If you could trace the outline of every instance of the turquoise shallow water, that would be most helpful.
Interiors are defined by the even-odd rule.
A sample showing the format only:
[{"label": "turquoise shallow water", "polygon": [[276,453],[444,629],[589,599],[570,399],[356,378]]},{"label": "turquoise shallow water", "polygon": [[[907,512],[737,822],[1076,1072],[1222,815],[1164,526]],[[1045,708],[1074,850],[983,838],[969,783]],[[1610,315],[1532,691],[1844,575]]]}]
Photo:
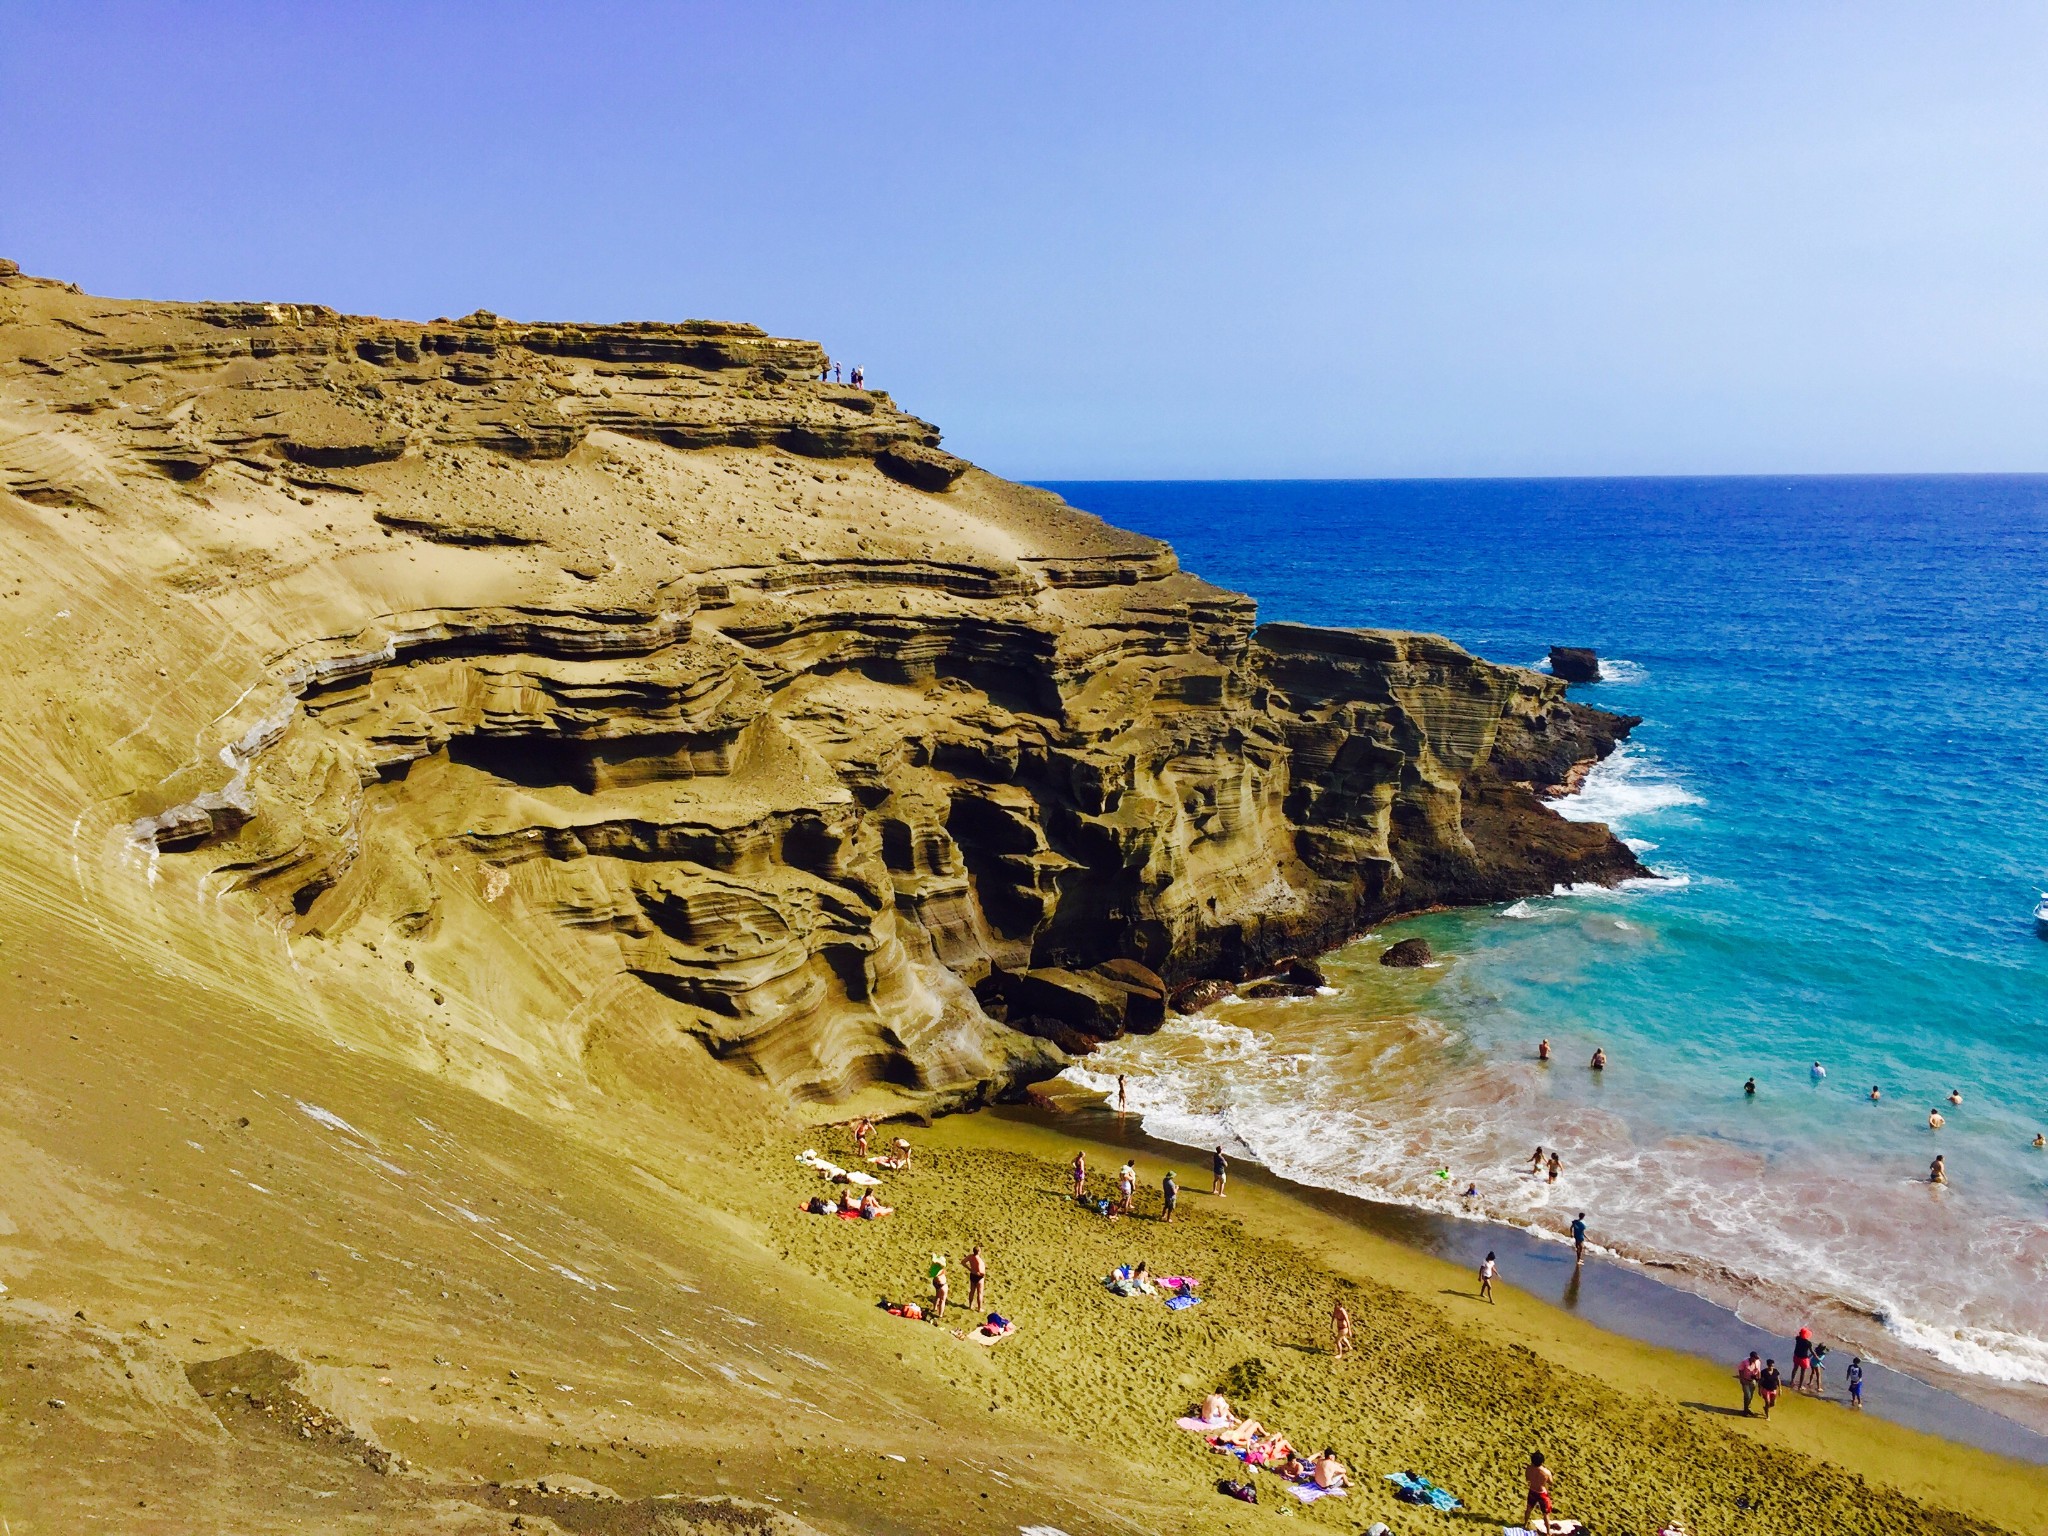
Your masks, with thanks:
[{"label": "turquoise shallow water", "polygon": [[[1589,644],[1617,662],[1614,679],[1576,694],[1646,720],[1570,813],[1610,821],[1667,881],[1617,893],[1567,895],[1419,920],[1447,961],[1415,979],[1382,973],[1369,940],[1339,966],[1340,995],[1291,1008],[1241,1004],[1106,1054],[1099,1066],[1134,1071],[1148,1130],[1179,1141],[1230,1138],[1279,1170],[1315,1182],[1559,1230],[1582,1207],[1604,1245],[1645,1262],[1669,1263],[1762,1318],[1815,1317],[1844,1338],[2008,1382],[2048,1383],[2048,1155],[2027,1145],[2048,1118],[2048,950],[2030,919],[2048,864],[2048,478],[1931,478],[1054,484],[1073,503],[1173,543],[1187,568],[1259,598],[1263,617],[1436,630],[1497,661],[1535,663],[1552,643]],[[1513,1172],[1536,1143],[1563,1148],[1566,1174],[1555,1188]],[[1935,1152],[1947,1156],[1949,1189],[1924,1182]],[[1601,1077],[1583,1065],[1597,1043],[1614,1063]],[[1559,1059],[1545,1070],[1531,1058],[1543,1035]]]}]

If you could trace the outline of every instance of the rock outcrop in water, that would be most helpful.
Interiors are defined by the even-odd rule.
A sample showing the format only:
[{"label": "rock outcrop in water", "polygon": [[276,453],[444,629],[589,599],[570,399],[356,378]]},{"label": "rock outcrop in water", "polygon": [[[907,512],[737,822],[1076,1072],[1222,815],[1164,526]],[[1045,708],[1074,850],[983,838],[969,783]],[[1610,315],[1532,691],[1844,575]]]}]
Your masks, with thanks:
[{"label": "rock outcrop in water", "polygon": [[0,496],[17,583],[15,679],[48,762],[50,835],[74,814],[71,833],[136,923],[275,924],[303,976],[374,1000],[405,1047],[488,1072],[499,1058],[572,1062],[597,1075],[702,1046],[805,1100],[962,1104],[1047,1073],[1100,1037],[1159,1027],[1171,992],[1196,978],[1248,979],[1405,909],[1507,898],[1642,872],[1605,828],[1562,820],[1542,803],[1634,723],[1568,701],[1562,681],[1483,661],[1436,636],[1256,623],[1253,603],[1180,570],[1169,548],[968,466],[885,394],[821,383],[822,349],[739,325],[378,321],[299,304],[131,304],[0,274]]}]

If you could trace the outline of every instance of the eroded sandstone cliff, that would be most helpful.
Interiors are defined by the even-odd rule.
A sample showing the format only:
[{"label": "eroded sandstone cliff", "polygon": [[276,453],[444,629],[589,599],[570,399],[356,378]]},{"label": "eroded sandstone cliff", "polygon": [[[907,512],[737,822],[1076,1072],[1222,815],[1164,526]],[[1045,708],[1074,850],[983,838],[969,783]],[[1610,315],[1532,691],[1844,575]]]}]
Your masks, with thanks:
[{"label": "eroded sandstone cliff", "polygon": [[632,1072],[648,1055],[708,1049],[804,1100],[958,1104],[1047,1073],[1103,1033],[1156,1026],[1175,983],[1256,974],[1403,909],[1501,899],[1641,871],[1603,827],[1562,821],[1541,800],[1634,723],[1571,703],[1554,679],[1482,661],[1437,636],[1255,623],[1253,603],[1180,570],[1169,548],[963,464],[885,394],[820,383],[821,349],[736,325],[524,325],[486,315],[411,325],[297,305],[121,303],[0,272],[0,511],[10,558],[12,752],[27,771],[5,800],[19,830],[69,843],[102,922],[274,926],[290,965],[379,1019],[377,1043],[468,1075]]}]

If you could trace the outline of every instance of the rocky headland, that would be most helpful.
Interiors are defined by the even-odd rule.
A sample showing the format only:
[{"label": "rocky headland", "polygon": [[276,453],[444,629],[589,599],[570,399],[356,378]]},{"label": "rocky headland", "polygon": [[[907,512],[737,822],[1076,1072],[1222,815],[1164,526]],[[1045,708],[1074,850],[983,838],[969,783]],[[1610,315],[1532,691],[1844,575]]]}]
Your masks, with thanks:
[{"label": "rocky headland", "polygon": [[1642,872],[1605,828],[1563,821],[1544,805],[1635,723],[1567,700],[1561,681],[1483,661],[1433,635],[1257,623],[1253,602],[1181,570],[1170,549],[956,459],[886,394],[822,382],[823,349],[733,323],[529,324],[487,315],[409,324],[300,305],[113,302],[15,272],[0,280],[0,472],[18,570],[64,570],[8,594],[21,626],[65,641],[17,658],[18,673],[56,700],[88,670],[110,707],[46,738],[48,755],[87,790],[61,810],[106,863],[167,907],[204,895],[213,924],[265,924],[286,935],[293,965],[376,987],[430,1040],[448,1030],[586,1057],[609,1037],[708,1050],[801,1101],[947,1108],[1045,1076],[1096,1039],[1160,1024],[1170,990],[1199,979],[1245,980],[1405,909],[1498,900]]}]

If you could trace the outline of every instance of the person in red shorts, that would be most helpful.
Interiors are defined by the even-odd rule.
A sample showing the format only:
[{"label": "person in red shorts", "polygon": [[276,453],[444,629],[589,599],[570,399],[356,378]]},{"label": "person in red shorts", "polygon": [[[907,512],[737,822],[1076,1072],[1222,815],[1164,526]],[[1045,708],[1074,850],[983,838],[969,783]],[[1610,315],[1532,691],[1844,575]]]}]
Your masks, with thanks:
[{"label": "person in red shorts", "polygon": [[1552,1512],[1552,1495],[1553,1473],[1545,1466],[1543,1452],[1534,1452],[1531,1457],[1526,1473],[1527,1492],[1522,1520],[1526,1524],[1532,1512],[1540,1511],[1547,1525]]}]

